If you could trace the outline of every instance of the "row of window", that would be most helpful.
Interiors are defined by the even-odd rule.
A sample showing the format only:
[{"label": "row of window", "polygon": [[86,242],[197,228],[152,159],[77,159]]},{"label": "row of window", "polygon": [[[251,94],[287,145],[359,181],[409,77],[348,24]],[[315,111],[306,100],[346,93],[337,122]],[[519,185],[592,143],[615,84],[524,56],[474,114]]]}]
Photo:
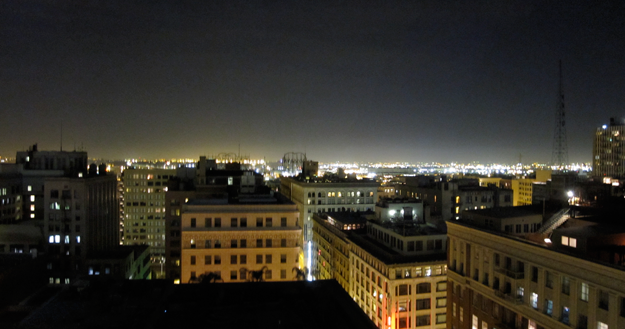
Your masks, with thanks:
[{"label": "row of window", "polygon": [[[199,245],[203,245],[205,249],[214,248],[248,248],[247,239],[241,239],[239,240],[235,239],[231,239],[228,246],[222,244],[222,240],[205,240],[201,243]],[[251,248],[269,248],[274,247],[273,239],[256,239],[256,242],[254,246],[248,246]],[[195,239],[191,239],[190,244],[191,249],[196,249],[198,245],[196,241]],[[280,239],[280,247],[287,247],[287,239]],[[262,245],[264,240],[264,246]]]},{"label": "row of window", "polygon": [[[204,265],[218,265],[222,264],[222,255],[204,255]],[[273,255],[271,254],[261,255],[263,254],[257,254],[255,264],[273,264]],[[243,265],[247,264],[247,255],[230,255],[230,265],[243,264]],[[287,254],[280,254],[280,264],[287,264]],[[191,254],[190,259],[190,265],[197,265],[197,256]]]},{"label": "row of window", "polygon": [[[60,244],[61,242],[61,235],[50,235],[49,238],[49,243],[52,244]],[[65,235],[63,240],[64,244],[69,244],[71,240],[70,236],[69,235]],[[81,238],[80,236],[76,236],[75,238],[75,242],[78,244],[82,243],[81,242]]]},{"label": "row of window", "polygon": [[373,191],[369,191],[365,192],[357,191],[356,192],[352,191],[344,192],[340,191],[338,192],[333,191],[329,192],[319,192],[315,194],[315,192],[308,192],[307,196],[310,198],[315,196],[320,197],[363,197],[368,196],[366,197],[371,197],[375,196]]},{"label": "row of window", "polygon": [[[401,284],[395,287],[395,296],[404,296],[412,294],[412,285],[408,284]],[[415,290],[417,294],[430,293],[432,288],[431,283],[427,282],[423,282],[416,285],[416,290]],[[436,292],[443,292],[447,290],[447,281],[441,281],[436,283]]]},{"label": "row of window", "polygon": [[[243,281],[248,280],[248,270],[242,269],[238,271],[234,270],[230,271],[230,280],[241,280]],[[273,280],[273,274],[271,269],[265,269],[263,272],[264,280]],[[287,269],[280,269],[280,279],[287,279]],[[192,279],[197,277],[195,271],[191,271],[190,275]],[[212,273],[221,278],[221,271],[214,271]]]},{"label": "row of window", "polygon": [[[213,227],[217,228],[222,227],[222,218],[214,218],[214,223],[212,218],[204,218],[204,227],[207,228]],[[261,217],[256,218],[256,227],[273,227],[273,217],[268,217],[263,220],[262,216]],[[248,227],[248,223],[247,218],[230,218],[230,227]],[[280,227],[287,227],[287,218],[283,216],[280,220]],[[190,227],[194,228],[197,227],[197,218],[191,218],[190,223]]]}]

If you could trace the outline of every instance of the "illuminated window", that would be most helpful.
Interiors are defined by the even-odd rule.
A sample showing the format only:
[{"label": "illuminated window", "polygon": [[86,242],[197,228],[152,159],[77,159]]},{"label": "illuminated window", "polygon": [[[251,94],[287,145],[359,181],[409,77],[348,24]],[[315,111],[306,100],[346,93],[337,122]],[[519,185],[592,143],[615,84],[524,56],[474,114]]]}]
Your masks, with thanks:
[{"label": "illuminated window", "polygon": [[81,237],[80,236],[76,236],[76,243],[79,244],[81,243]]},{"label": "illuminated window", "polygon": [[587,283],[583,283],[582,281],[581,286],[581,291],[580,298],[583,302],[584,301],[588,302],[589,292],[589,287]]},{"label": "illuminated window", "polygon": [[49,243],[54,243],[54,237],[55,236],[51,235],[49,237]]},{"label": "illuminated window", "polygon": [[608,326],[608,324],[598,321],[597,325],[597,329],[609,329]]},{"label": "illuminated window", "polygon": [[30,185],[27,186],[27,191],[32,191],[32,186]]},{"label": "illuminated window", "polygon": [[479,321],[477,316],[476,315],[472,315],[472,329],[478,329],[478,321]]},{"label": "illuminated window", "polygon": [[60,243],[60,235],[55,235],[54,238],[54,243]]},{"label": "illuminated window", "polygon": [[31,195],[30,197],[30,201],[33,202],[35,202],[35,195]]},{"label": "illuminated window", "polygon": [[70,242],[70,237],[69,235],[65,235],[64,239],[64,243],[67,244],[71,243]]}]

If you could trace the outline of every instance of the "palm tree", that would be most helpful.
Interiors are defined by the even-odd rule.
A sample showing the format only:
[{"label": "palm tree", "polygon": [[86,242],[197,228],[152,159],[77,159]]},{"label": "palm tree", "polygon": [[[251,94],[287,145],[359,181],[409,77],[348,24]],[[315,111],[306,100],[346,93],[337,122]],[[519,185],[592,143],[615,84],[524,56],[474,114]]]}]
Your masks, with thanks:
[{"label": "palm tree", "polygon": [[309,271],[307,267],[304,267],[301,269],[297,267],[293,267],[293,272],[295,272],[295,277],[294,279],[298,281],[303,281],[307,278]]}]

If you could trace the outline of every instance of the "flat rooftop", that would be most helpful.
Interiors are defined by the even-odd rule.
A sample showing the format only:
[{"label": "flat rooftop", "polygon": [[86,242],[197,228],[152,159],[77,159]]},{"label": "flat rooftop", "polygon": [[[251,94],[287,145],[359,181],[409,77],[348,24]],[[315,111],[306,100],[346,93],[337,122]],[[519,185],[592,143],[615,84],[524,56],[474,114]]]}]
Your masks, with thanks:
[{"label": "flat rooftop", "polygon": [[527,206],[505,207],[500,207],[483,209],[471,210],[467,210],[466,212],[479,215],[495,218],[509,218],[529,216],[542,215],[542,206],[534,206],[531,205]]},{"label": "flat rooftop", "polygon": [[108,283],[93,283],[80,293],[74,290],[62,291],[29,315],[21,324],[20,328],[174,328],[181,326],[203,328],[294,328],[312,329],[377,328],[369,318],[335,280],[280,282],[219,283],[175,285],[165,281],[155,280],[128,280]]}]

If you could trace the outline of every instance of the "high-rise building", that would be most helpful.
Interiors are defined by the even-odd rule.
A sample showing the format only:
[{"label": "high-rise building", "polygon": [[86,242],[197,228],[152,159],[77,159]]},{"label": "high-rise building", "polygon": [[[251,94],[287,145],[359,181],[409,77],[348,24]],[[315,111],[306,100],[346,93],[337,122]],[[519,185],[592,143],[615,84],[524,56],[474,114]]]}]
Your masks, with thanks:
[{"label": "high-rise building", "polygon": [[129,168],[123,172],[124,194],[124,224],[123,241],[124,245],[149,245],[154,271],[160,270],[160,264],[164,262],[165,252],[165,196],[167,189],[167,181],[176,175],[176,170],[159,168],[139,169]]},{"label": "high-rise building", "polygon": [[593,176],[601,179],[606,178],[618,179],[625,178],[625,135],[625,124],[621,122],[616,122],[614,118],[611,118],[609,124],[597,128],[593,142]]},{"label": "high-rise building", "polygon": [[584,217],[568,218],[565,223],[554,230],[545,224],[549,230],[543,234],[524,229],[517,218],[504,218],[503,221],[516,221],[520,231],[502,232],[507,223],[485,226],[486,223],[477,219],[448,222],[449,256],[447,319],[447,329],[506,328],[541,329],[590,328],[604,329],[625,328],[625,251],[625,229],[614,222],[613,217]]},{"label": "high-rise building", "polygon": [[298,212],[295,204],[279,195],[246,194],[236,198],[222,199],[198,199],[188,202],[182,206],[181,223],[181,277],[182,283],[191,283],[200,281],[204,278],[220,279],[226,282],[265,281],[292,281],[294,277],[293,269],[298,267],[298,259],[300,252],[301,229],[298,225]]}]

